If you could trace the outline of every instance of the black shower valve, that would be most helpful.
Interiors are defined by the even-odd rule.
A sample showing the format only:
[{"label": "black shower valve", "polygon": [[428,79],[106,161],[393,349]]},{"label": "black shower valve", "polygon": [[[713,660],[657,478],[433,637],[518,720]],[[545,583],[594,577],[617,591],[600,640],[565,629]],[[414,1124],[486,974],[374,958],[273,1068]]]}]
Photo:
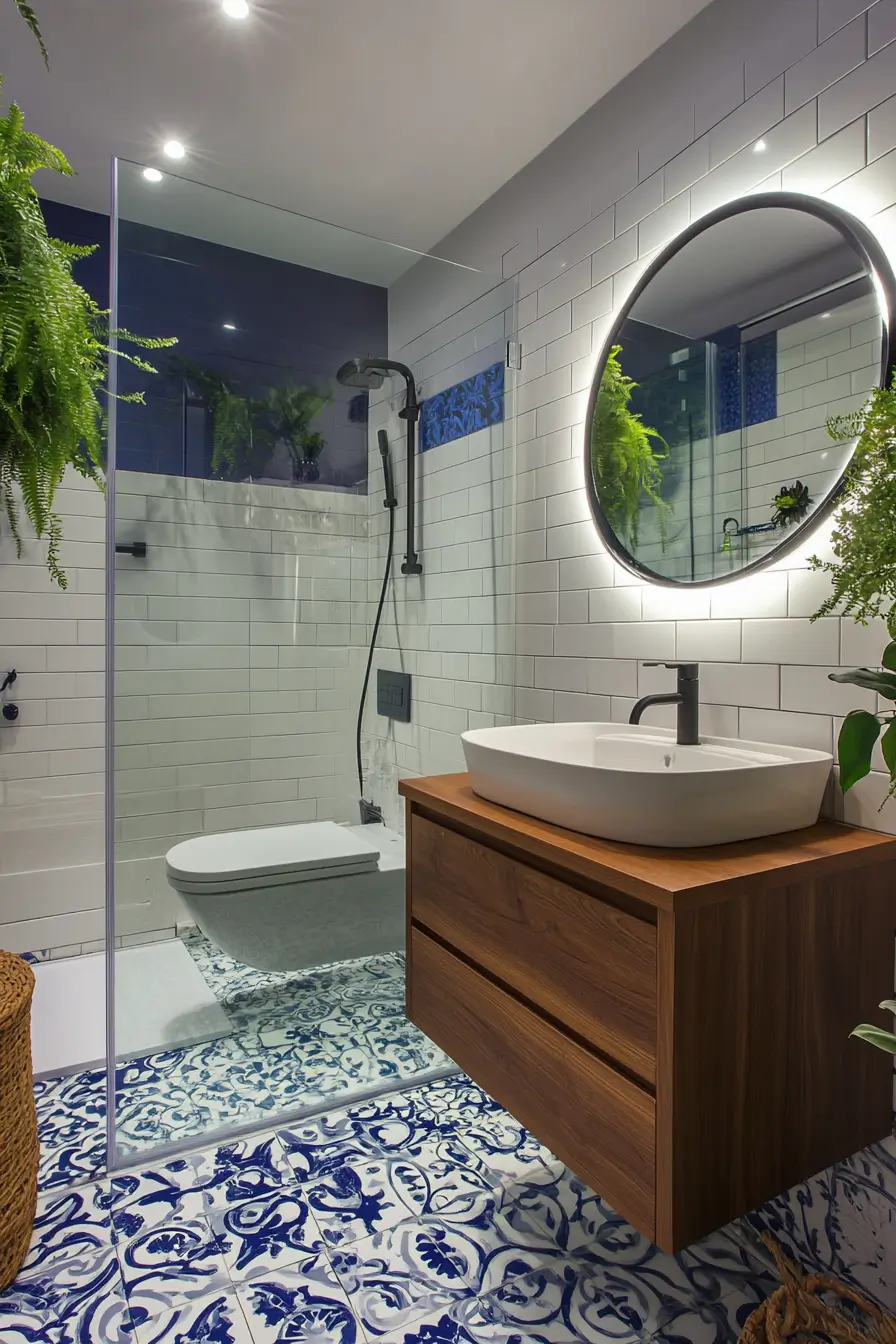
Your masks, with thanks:
[{"label": "black shower valve", "polygon": [[8,722],[14,722],[18,717],[20,712],[18,706],[13,703],[7,703],[2,706],[2,714],[4,719]]}]

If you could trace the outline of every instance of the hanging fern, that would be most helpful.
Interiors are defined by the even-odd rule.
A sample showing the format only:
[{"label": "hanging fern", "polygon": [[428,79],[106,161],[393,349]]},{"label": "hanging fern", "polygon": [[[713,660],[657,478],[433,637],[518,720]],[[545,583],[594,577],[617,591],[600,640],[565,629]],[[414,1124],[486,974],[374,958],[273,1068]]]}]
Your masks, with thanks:
[{"label": "hanging fern", "polygon": [[643,424],[641,416],[631,411],[629,404],[637,384],[623,373],[619,360],[622,347],[616,344],[611,350],[603,372],[591,430],[591,458],[595,485],[602,508],[615,532],[626,541],[631,552],[637,547],[642,504],[644,495],[656,508],[661,541],[665,542],[665,525],[672,508],[661,496],[663,477],[659,462],[669,455],[668,446],[658,431]]},{"label": "hanging fern", "polygon": [[49,56],[38,23],[35,12],[27,0],[14,0],[17,9],[33,35],[39,46],[46,68],[49,69]]},{"label": "hanging fern", "polygon": [[[96,250],[50,239],[31,178],[39,168],[70,175],[72,170],[62,152],[24,129],[22,110],[13,103],[0,121],[0,499],[21,556],[18,496],[37,537],[48,540],[47,567],[55,580],[63,589],[67,583],[59,562],[62,523],[53,510],[55,493],[69,465],[102,488],[101,466],[105,420],[102,394],[110,352],[107,314],[73,278],[73,264]],[[137,337],[121,329],[114,337],[150,350],[175,344],[173,340]],[[115,353],[149,374],[155,368],[139,357],[116,349]],[[144,394],[137,392],[121,399],[142,402]]]},{"label": "hanging fern", "polygon": [[809,567],[831,575],[832,592],[811,619],[837,612],[863,624],[880,615],[887,616],[891,636],[896,637],[896,427],[896,379],[892,386],[874,388],[863,411],[827,420],[827,432],[836,443],[859,439],[846,470],[836,525],[831,538],[834,559],[828,562],[812,556]]}]

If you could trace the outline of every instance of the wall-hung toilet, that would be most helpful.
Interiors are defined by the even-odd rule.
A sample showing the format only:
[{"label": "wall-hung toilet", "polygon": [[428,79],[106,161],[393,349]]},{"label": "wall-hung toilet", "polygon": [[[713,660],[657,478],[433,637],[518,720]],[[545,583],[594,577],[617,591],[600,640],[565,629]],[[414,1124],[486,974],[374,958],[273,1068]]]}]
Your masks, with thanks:
[{"label": "wall-hung toilet", "polygon": [[166,855],[167,878],[206,937],[230,956],[263,971],[285,971],[404,949],[404,838],[382,826],[348,827],[327,821],[203,835],[177,844]]}]

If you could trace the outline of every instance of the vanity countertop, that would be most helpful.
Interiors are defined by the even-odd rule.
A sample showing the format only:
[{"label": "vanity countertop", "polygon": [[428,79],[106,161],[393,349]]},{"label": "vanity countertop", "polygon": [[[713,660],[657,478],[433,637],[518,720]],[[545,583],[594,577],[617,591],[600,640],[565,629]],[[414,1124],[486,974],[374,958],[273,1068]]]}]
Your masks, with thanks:
[{"label": "vanity countertop", "polygon": [[460,827],[466,826],[534,860],[559,867],[661,910],[681,911],[742,896],[753,890],[829,876],[896,859],[896,837],[823,820],[805,829],[735,843],[691,849],[669,849],[625,844],[591,837],[547,823],[480,798],[472,790],[467,773],[403,779],[398,791],[424,813],[428,810]]}]

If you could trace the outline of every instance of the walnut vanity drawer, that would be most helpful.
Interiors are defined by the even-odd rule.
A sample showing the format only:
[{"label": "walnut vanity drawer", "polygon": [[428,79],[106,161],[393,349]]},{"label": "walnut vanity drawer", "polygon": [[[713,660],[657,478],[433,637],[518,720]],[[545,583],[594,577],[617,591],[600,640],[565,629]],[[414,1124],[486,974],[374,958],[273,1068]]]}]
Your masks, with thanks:
[{"label": "walnut vanity drawer", "polygon": [[433,932],[650,1085],[656,1076],[656,927],[559,880],[414,813],[412,820],[411,918]]},{"label": "walnut vanity drawer", "polygon": [[655,1220],[655,1105],[653,1097],[420,930],[412,928],[409,952],[408,1009],[410,1018],[434,1039],[478,1082],[628,1220],[652,1237]]}]

